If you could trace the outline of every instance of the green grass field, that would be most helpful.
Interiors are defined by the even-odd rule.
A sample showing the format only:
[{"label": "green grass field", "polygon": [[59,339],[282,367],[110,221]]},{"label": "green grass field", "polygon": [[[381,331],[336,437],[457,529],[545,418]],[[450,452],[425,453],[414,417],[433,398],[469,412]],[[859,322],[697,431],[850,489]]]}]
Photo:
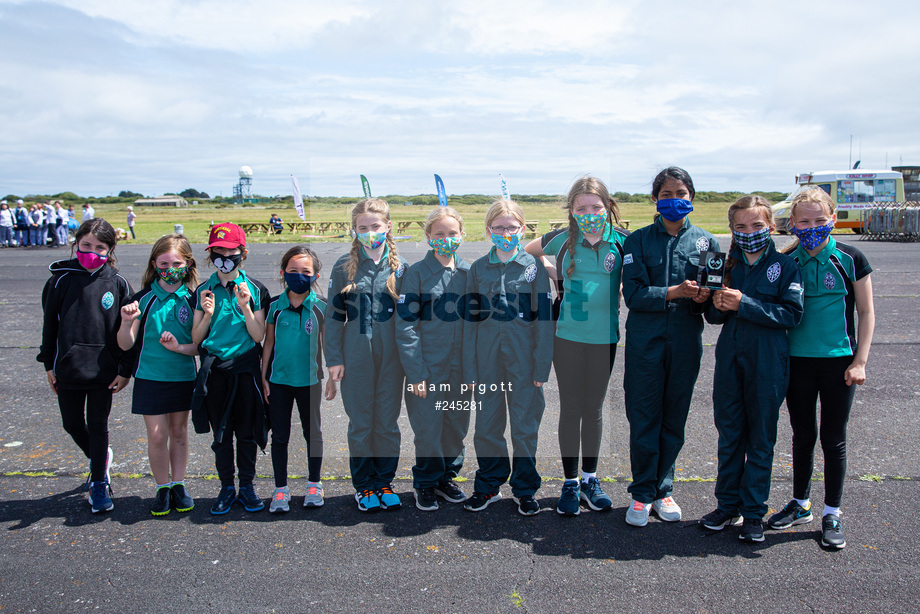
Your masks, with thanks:
[{"label": "green grass field", "polygon": [[[267,222],[272,213],[278,213],[285,222],[300,221],[291,203],[278,203],[241,206],[204,204],[181,209],[161,207],[134,207],[137,217],[135,230],[138,243],[152,243],[161,236],[173,232],[175,224],[181,224],[187,237],[194,243],[206,243],[211,222],[229,222],[238,223]],[[697,202],[690,218],[694,224],[714,233],[727,233],[727,209],[730,202]],[[539,234],[550,231],[549,221],[566,219],[566,212],[561,209],[563,197],[553,202],[528,202],[526,197],[518,198],[529,221],[539,220]],[[486,211],[491,201],[484,197],[481,203],[459,204],[449,203],[459,211],[465,222],[466,239],[470,241],[485,240],[484,220]],[[350,221],[350,211],[357,199],[347,204],[305,201],[306,217],[308,221]],[[621,219],[628,220],[630,229],[636,229],[651,223],[655,210],[653,203],[628,203],[620,204]],[[286,229],[282,234],[270,236],[252,232],[246,239],[250,243],[283,242],[348,242],[347,238],[332,239],[329,232],[326,236],[305,238],[299,233],[292,234]],[[407,206],[394,199],[390,201],[392,221],[424,220],[433,207],[415,205]],[[128,202],[115,204],[94,204],[97,217],[103,217],[115,226],[125,228]],[[415,225],[408,233],[415,241],[423,238],[422,230]]]}]

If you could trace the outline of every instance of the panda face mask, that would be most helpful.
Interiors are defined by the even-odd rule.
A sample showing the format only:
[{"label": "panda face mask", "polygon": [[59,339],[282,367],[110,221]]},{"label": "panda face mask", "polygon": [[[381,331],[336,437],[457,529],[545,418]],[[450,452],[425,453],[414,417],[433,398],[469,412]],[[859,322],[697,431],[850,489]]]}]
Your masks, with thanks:
[{"label": "panda face mask", "polygon": [[219,271],[226,274],[231,272],[239,266],[242,260],[242,254],[236,254],[224,256],[213,251],[210,254],[210,259],[211,261]]}]

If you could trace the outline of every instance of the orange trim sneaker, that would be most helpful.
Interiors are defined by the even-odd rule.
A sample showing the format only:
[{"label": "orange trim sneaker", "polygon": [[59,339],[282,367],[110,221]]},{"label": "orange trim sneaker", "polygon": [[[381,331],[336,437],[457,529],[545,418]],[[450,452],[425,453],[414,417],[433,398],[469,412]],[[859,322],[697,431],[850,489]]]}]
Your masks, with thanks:
[{"label": "orange trim sneaker", "polygon": [[652,504],[643,503],[639,501],[633,500],[631,507],[627,510],[625,521],[626,519],[627,524],[638,527],[643,527],[647,525]]}]

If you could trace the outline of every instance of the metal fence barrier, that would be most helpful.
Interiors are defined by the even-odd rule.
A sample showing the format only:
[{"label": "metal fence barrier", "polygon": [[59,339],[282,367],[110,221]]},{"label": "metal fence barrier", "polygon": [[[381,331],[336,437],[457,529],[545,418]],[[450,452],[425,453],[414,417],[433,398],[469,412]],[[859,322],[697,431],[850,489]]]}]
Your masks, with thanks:
[{"label": "metal fence barrier", "polygon": [[904,241],[920,241],[920,202],[909,202],[905,203],[893,203],[887,206],[878,206],[861,209],[861,219],[863,232],[862,237],[869,240]]}]

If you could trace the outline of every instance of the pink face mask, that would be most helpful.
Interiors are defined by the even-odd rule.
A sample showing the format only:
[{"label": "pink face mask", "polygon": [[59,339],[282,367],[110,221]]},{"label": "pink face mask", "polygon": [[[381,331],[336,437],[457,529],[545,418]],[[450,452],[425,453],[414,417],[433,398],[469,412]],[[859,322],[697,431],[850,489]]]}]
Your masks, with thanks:
[{"label": "pink face mask", "polygon": [[107,256],[101,256],[93,252],[85,252],[77,250],[76,252],[76,256],[81,266],[88,270],[93,270],[98,268],[105,264],[107,260]]}]

